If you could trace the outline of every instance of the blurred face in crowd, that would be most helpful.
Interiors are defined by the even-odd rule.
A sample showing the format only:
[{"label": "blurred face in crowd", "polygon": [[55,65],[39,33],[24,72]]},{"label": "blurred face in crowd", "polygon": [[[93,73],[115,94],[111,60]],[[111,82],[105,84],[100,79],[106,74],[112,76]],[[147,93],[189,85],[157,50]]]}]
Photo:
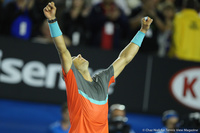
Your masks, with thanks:
[{"label": "blurred face in crowd", "polygon": [[118,117],[118,116],[125,117],[125,111],[124,110],[120,110],[117,109],[113,110],[111,114],[111,118]]},{"label": "blurred face in crowd", "polygon": [[177,124],[179,119],[176,117],[173,117],[169,118],[166,122],[166,127],[169,129],[174,129],[176,127],[176,123]]},{"label": "blurred face in crowd", "polygon": [[73,0],[73,4],[72,2],[73,6],[74,7],[82,7],[84,4],[85,0]]},{"label": "blurred face in crowd", "polygon": [[27,9],[29,9],[29,10],[33,8],[35,3],[35,0],[16,0],[17,7],[21,10],[24,11]]},{"label": "blurred face in crowd", "polygon": [[89,62],[80,55],[82,54],[80,54],[77,56],[72,58],[74,65],[75,66],[77,70],[84,72],[86,70],[88,70],[89,64]]},{"label": "blurred face in crowd", "polygon": [[173,18],[175,14],[175,9],[172,7],[168,7],[163,10],[163,14],[166,18],[170,19],[174,19]]},{"label": "blurred face in crowd", "polygon": [[62,113],[62,117],[64,122],[68,122],[69,120],[69,116],[68,109],[64,110]]}]

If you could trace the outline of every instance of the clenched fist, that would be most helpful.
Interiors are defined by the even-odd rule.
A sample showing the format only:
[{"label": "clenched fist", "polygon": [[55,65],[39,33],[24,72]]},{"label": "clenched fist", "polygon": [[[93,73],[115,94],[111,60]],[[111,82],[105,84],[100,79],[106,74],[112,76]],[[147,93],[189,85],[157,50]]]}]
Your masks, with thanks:
[{"label": "clenched fist", "polygon": [[141,27],[140,31],[144,32],[145,34],[147,32],[150,27],[150,26],[153,21],[154,20],[149,17],[144,17],[146,18],[142,18],[141,23]]},{"label": "clenched fist", "polygon": [[54,2],[52,2],[48,3],[48,4],[43,10],[44,14],[48,20],[53,20],[57,17],[55,17],[56,13],[56,8]]}]

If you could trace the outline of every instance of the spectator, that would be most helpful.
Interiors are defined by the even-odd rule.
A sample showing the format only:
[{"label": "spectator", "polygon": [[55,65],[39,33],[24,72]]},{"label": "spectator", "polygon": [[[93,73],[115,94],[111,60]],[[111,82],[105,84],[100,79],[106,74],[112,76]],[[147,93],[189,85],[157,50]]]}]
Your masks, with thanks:
[{"label": "spectator", "polygon": [[[39,30],[40,28],[38,35],[38,36],[32,38],[32,42],[43,44],[53,44],[53,40],[50,34],[50,32],[47,20],[45,18],[42,22],[42,25],[41,23]],[[68,37],[67,38],[64,34],[63,36],[64,39],[66,43],[67,48],[69,46],[70,46],[69,42]]]},{"label": "spectator", "polygon": [[125,123],[129,120],[128,119],[125,115],[126,115],[125,108],[125,106],[121,104],[113,104],[112,106],[111,104],[110,111],[109,126],[109,133],[133,133],[135,132],[131,129],[130,125],[129,125]]},{"label": "spectator", "polygon": [[164,112],[162,118],[162,120],[164,127],[159,131],[155,133],[175,133],[177,127],[176,127],[178,123],[179,119],[178,113],[176,111],[172,110],[168,110]]},{"label": "spectator", "polygon": [[130,9],[132,10],[134,8],[139,7],[137,6],[141,5],[141,0],[126,0]]},{"label": "spectator", "polygon": [[161,2],[163,2],[172,3],[175,7],[176,11],[180,11],[182,7],[182,1],[184,0],[161,0]]},{"label": "spectator", "polygon": [[158,35],[161,30],[161,32],[165,31],[164,17],[162,13],[157,10],[157,6],[159,2],[159,0],[141,0],[142,2],[142,4],[138,7],[132,10],[132,12],[130,18],[130,24],[132,31],[131,35],[136,33],[140,28],[140,21],[142,17],[146,16],[150,16],[154,21],[151,26],[147,33],[146,34],[146,38],[143,43],[143,45],[141,48],[141,52],[150,53],[157,53],[158,47]]},{"label": "spectator", "polygon": [[179,125],[182,127],[180,128],[186,129],[184,128],[191,129],[196,129],[199,131],[190,132],[193,133],[199,133],[200,129],[200,112],[191,112],[193,113],[189,113],[185,119],[183,119],[181,124],[183,125]]},{"label": "spectator", "polygon": [[158,38],[159,46],[158,55],[161,57],[165,56],[167,52],[168,51],[171,44],[171,38],[173,25],[173,21],[175,13],[175,8],[173,4],[174,3],[169,2],[165,2],[161,4],[161,10],[165,18],[165,31],[159,34]]},{"label": "spectator", "polygon": [[[131,13],[129,5],[131,2],[127,0],[114,0],[114,1],[123,11],[127,16],[130,15],[130,11]],[[95,5],[101,2],[103,0],[92,0],[92,4]],[[135,3],[133,4],[137,3],[138,0],[134,0],[133,2]]]},{"label": "spectator", "polygon": [[92,10],[89,17],[89,23],[91,31],[91,43],[93,46],[97,46],[102,48],[103,49],[108,50],[115,49],[119,49],[123,46],[121,46],[123,37],[122,35],[127,31],[128,20],[123,11],[115,4],[114,0],[102,0],[102,2],[98,3],[99,4],[93,6]]},{"label": "spectator", "polygon": [[41,20],[41,13],[39,13],[37,9],[35,4],[35,0],[16,0],[12,2],[11,2],[5,7],[3,16],[2,21],[2,25],[5,25],[2,27],[2,31],[4,35],[11,35],[15,37],[24,39],[28,39],[35,34],[38,28],[40,20]]},{"label": "spectator", "polygon": [[40,29],[39,32],[40,32],[38,36],[33,38],[32,37],[32,41],[36,43],[47,44],[53,44],[53,39],[51,37],[49,28],[47,20],[45,19],[42,23],[39,29]]},{"label": "spectator", "polygon": [[[179,132],[182,133],[188,133],[186,132],[195,133],[199,133],[200,129],[200,112],[193,112],[191,113],[190,113],[186,115],[183,116],[180,122],[179,127],[180,130],[183,130],[183,132]],[[191,130],[189,131],[184,131],[185,128],[186,129]]]},{"label": "spectator", "polygon": [[198,7],[199,4],[197,0],[184,0],[183,5],[183,10],[175,15],[174,23],[173,40],[173,44],[171,48],[170,49],[170,54],[169,52],[170,57],[177,58],[183,60],[191,61],[195,61],[199,62],[200,60],[200,44],[199,46],[200,38],[200,18],[197,11]]},{"label": "spectator", "polygon": [[70,125],[69,116],[67,103],[64,103],[62,106],[62,110],[61,108],[62,114],[62,120],[60,121],[58,121],[54,123],[51,125],[50,126],[49,133],[68,133],[70,128]]},{"label": "spectator", "polygon": [[189,113],[189,121],[188,126],[189,128],[193,128],[198,129],[199,132],[200,130],[200,112],[191,112],[193,113]]},{"label": "spectator", "polygon": [[89,13],[89,8],[87,2],[87,0],[72,0],[70,5],[68,9],[63,13],[61,21],[62,21],[62,26],[63,32],[68,38],[67,44],[75,46],[82,44],[87,44],[88,42],[88,35],[87,21],[87,17]]}]

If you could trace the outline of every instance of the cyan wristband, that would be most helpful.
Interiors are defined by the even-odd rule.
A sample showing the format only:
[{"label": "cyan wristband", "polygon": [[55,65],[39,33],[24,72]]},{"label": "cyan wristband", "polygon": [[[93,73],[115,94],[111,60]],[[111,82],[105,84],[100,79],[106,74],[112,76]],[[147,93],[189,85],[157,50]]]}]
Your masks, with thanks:
[{"label": "cyan wristband", "polygon": [[145,33],[144,33],[140,31],[137,32],[137,33],[131,41],[133,43],[139,46],[140,48],[142,43],[142,42],[145,36]]},{"label": "cyan wristband", "polygon": [[51,37],[57,37],[62,35],[62,33],[57,22],[57,21],[53,23],[49,23],[50,33],[51,33]]}]

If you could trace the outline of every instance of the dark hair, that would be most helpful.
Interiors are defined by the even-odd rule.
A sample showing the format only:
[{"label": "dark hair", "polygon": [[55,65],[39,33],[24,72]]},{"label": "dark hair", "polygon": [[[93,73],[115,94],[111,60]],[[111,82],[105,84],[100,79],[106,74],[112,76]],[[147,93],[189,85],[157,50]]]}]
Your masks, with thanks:
[{"label": "dark hair", "polygon": [[183,3],[183,8],[188,8],[198,10],[199,8],[199,4],[198,0],[184,0]]},{"label": "dark hair", "polygon": [[68,106],[67,103],[63,103],[61,109],[62,114],[63,113],[67,111],[68,110]]}]

